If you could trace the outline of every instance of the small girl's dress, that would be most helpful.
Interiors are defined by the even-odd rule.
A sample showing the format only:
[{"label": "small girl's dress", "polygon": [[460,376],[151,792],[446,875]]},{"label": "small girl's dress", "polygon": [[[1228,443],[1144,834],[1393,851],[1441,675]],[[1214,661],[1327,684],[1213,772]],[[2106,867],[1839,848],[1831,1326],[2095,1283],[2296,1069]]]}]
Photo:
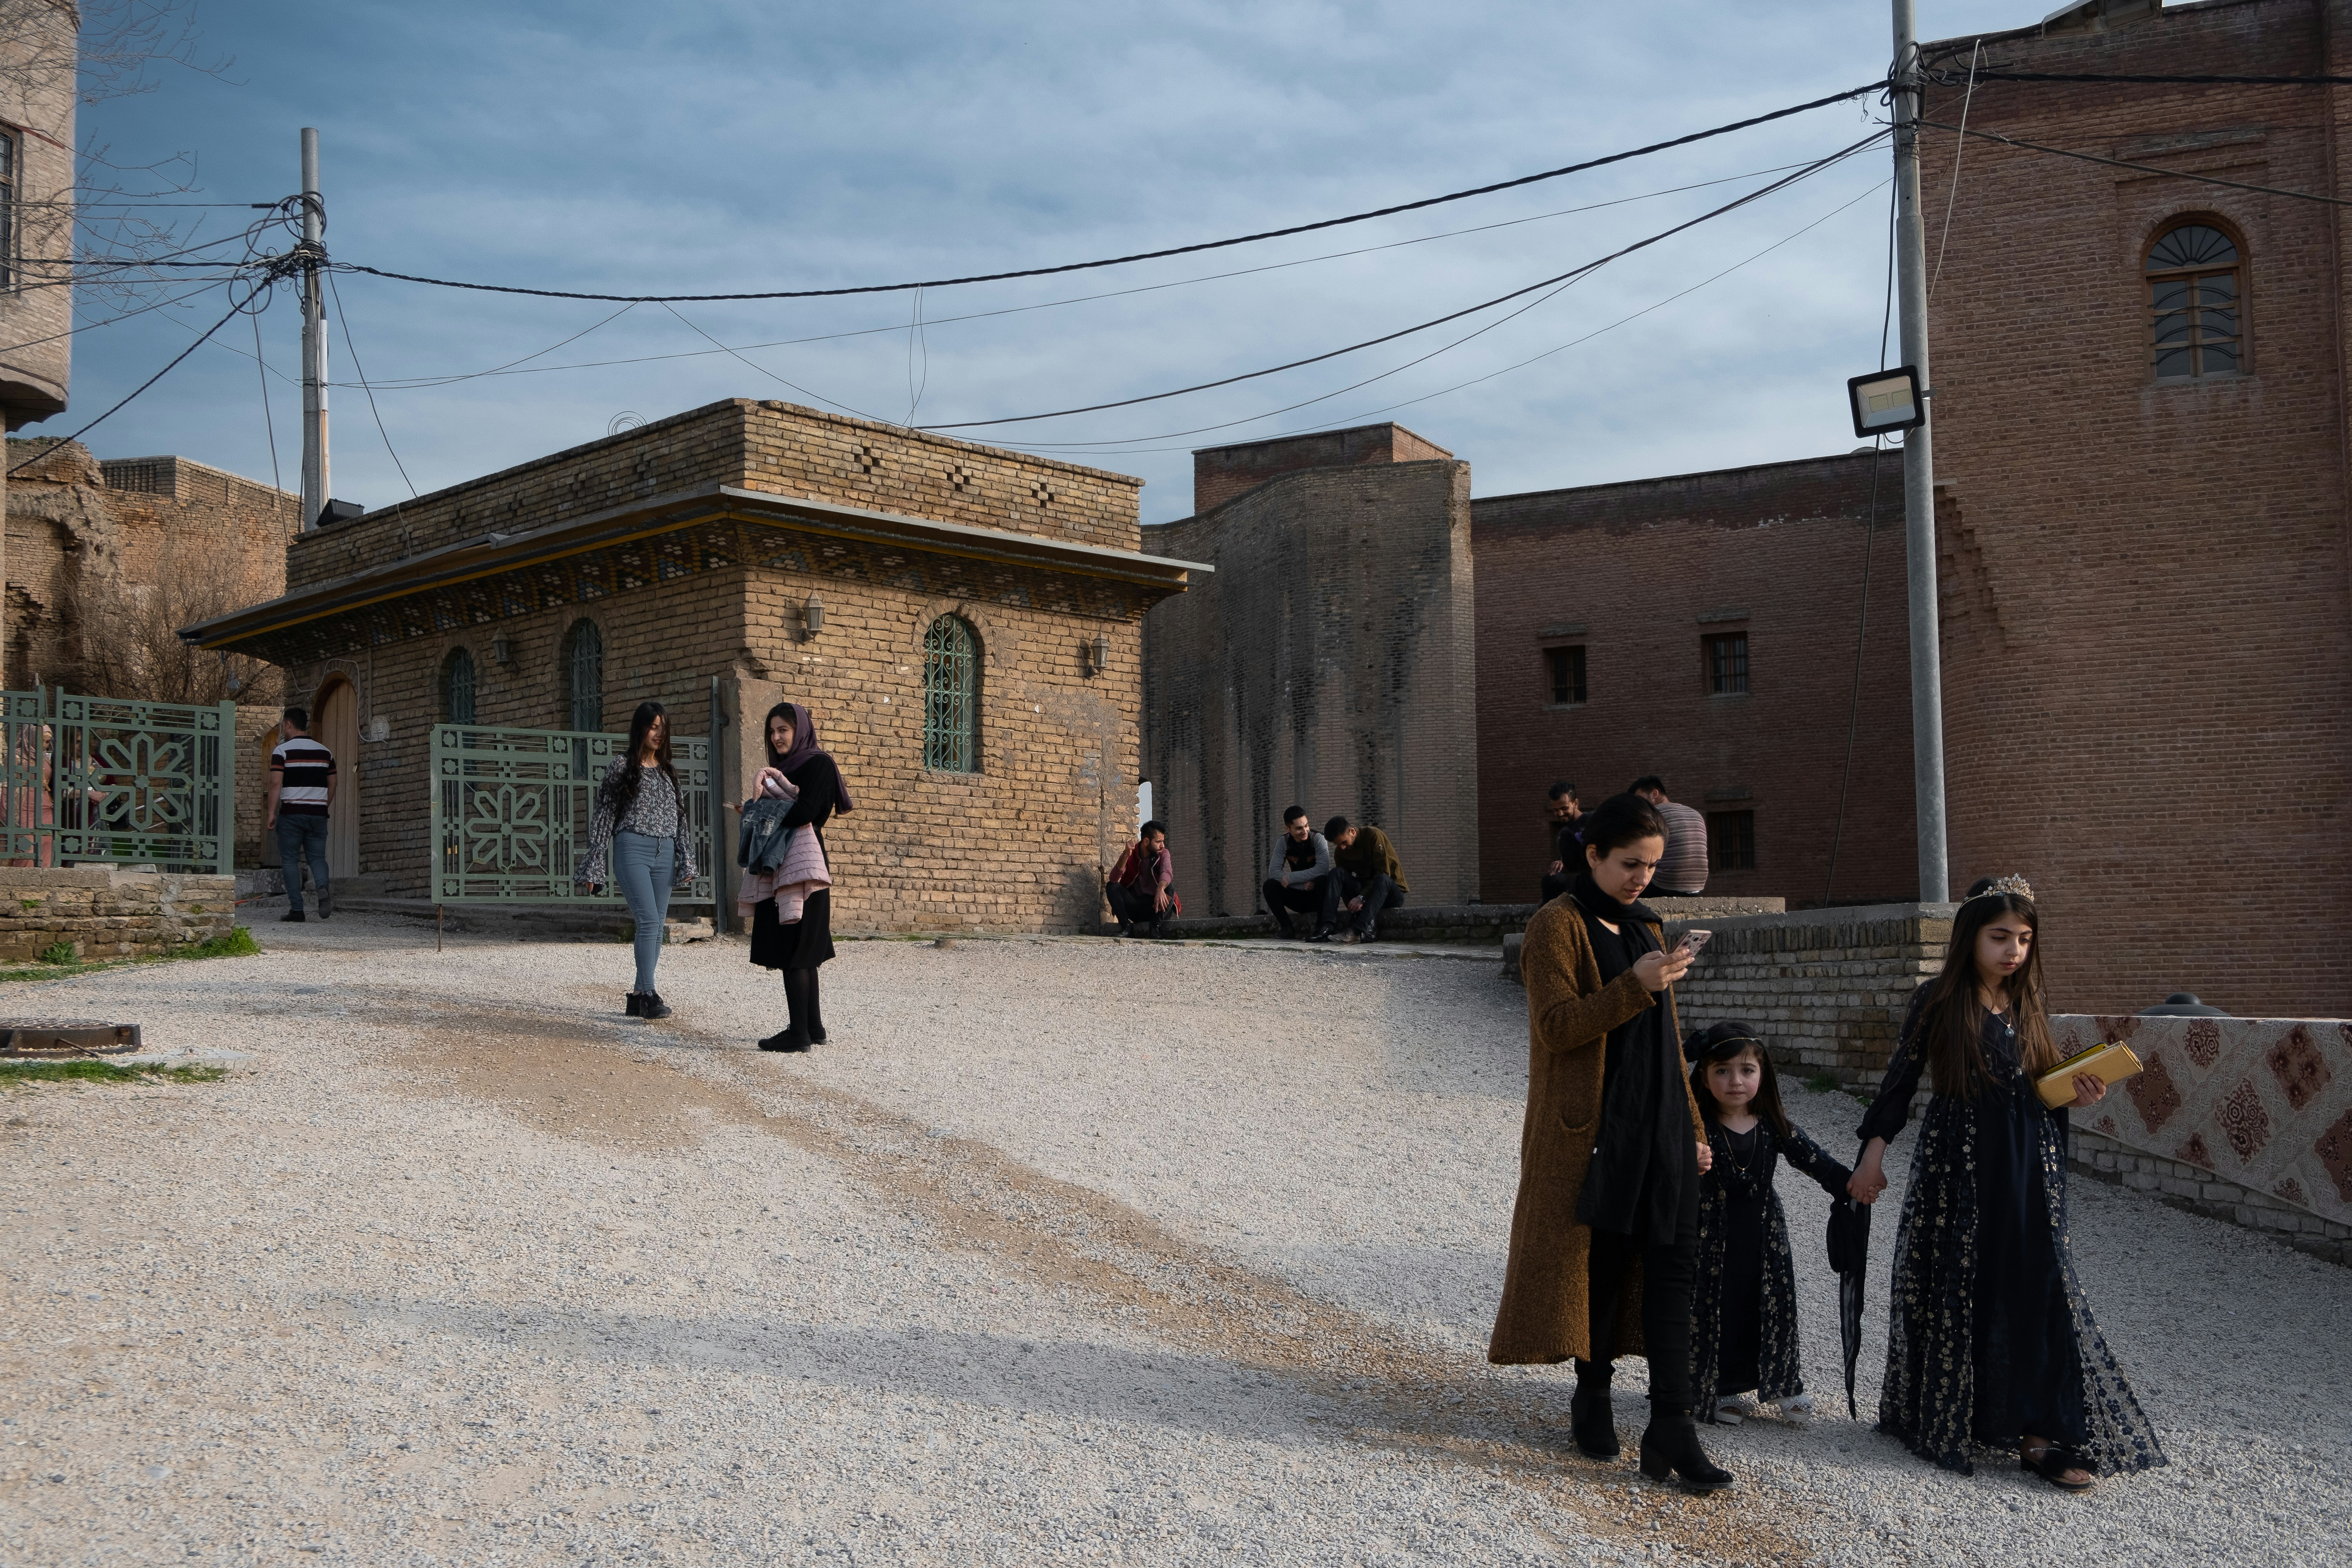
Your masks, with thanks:
[{"label": "small girl's dress", "polygon": [[1774,1185],[1781,1158],[1836,1197],[1852,1173],[1794,1125],[1784,1142],[1761,1120],[1747,1133],[1734,1134],[1710,1121],[1708,1129],[1714,1163],[1701,1184],[1693,1335],[1693,1414],[1702,1422],[1713,1420],[1721,1398],[1752,1390],[1760,1403],[1780,1404],[1802,1394],[1792,1257],[1783,1209]]}]

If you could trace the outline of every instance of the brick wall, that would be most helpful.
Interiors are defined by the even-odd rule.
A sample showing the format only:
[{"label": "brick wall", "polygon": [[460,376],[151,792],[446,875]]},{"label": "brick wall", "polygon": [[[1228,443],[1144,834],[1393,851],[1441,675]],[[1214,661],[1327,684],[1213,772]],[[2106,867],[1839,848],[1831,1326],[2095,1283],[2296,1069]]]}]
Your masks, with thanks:
[{"label": "brick wall", "polygon": [[1122,549],[1139,548],[1139,479],[774,402],[737,399],[717,403],[300,535],[289,552],[288,584],[299,589],[490,532],[519,533],[654,497],[719,484]]},{"label": "brick wall", "polygon": [[[1756,868],[1710,872],[1706,892],[1848,903],[1916,897],[1900,458],[1880,460],[1869,619],[1851,790],[1833,885],[1828,877],[1854,675],[1873,458],[1862,454],[1641,481],[1474,500],[1469,511],[1477,563],[1476,635],[1481,894],[1491,902],[1532,899],[1550,846],[1546,789],[1556,779],[1575,783],[1588,808],[1649,772],[1663,775],[1672,799],[1705,812],[1753,812]],[[1712,693],[1702,638],[1733,632],[1747,636],[1749,690],[1736,696]],[[1584,649],[1586,701],[1554,703],[1547,649]]]},{"label": "brick wall", "polygon": [[1193,505],[1197,516],[1281,474],[1311,468],[1389,464],[1450,458],[1454,454],[1391,422],[1195,451]]},{"label": "brick wall", "polygon": [[[2185,988],[2240,1015],[2340,1015],[2352,1010],[2352,587],[2347,580],[2345,216],[2315,205],[1970,142],[1932,310],[1946,724],[1954,883],[1996,867],[2026,872],[2041,894],[2053,1003],[2078,1012],[2125,1012]],[[1970,126],[2186,173],[2352,198],[2340,137],[2352,100],[2347,89],[1979,83]],[[2352,72],[2352,8],[2335,0],[2247,0],[2176,9],[2103,34],[2001,42],[2000,58],[2024,71],[2292,74]],[[2188,216],[2219,222],[2242,242],[2248,353],[2245,374],[2200,383],[2156,381],[2142,258],[2163,229]],[[1930,132],[1924,144],[1926,188],[1948,189],[1953,139]],[[1953,120],[1958,89],[1938,90],[1928,117]]]},{"label": "brick wall", "polygon": [[1147,551],[1215,565],[1215,575],[1153,608],[1145,619],[1144,769],[1154,784],[1155,813],[1168,824],[1188,913],[1239,914],[1253,910],[1284,806],[1303,805],[1318,826],[1335,813],[1383,827],[1395,845],[1416,904],[1464,904],[1475,897],[1478,758],[1475,743],[1468,464],[1447,460],[1303,469],[1282,475],[1189,521],[1148,530]]},{"label": "brick wall", "polygon": [[9,28],[0,35],[0,123],[9,127],[16,161],[17,230],[8,263],[22,269],[0,293],[0,424],[9,430],[64,408],[71,363],[72,289],[65,287],[15,287],[18,280],[34,286],[68,276],[68,268],[39,260],[73,256],[74,147],[76,143],[75,11],[60,5],[11,6]]}]

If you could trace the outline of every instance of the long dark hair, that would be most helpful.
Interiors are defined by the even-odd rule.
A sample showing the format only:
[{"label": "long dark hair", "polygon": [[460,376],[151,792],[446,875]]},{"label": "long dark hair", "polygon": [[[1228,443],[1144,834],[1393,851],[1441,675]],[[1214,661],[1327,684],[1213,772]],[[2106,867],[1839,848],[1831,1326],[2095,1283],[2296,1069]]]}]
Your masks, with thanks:
[{"label": "long dark hair", "polygon": [[[656,720],[667,720],[666,710],[659,702],[649,700],[640,703],[633,715],[626,752],[621,767],[608,777],[604,787],[614,805],[614,821],[617,826],[634,807],[642,782],[642,770],[636,763]],[[673,763],[673,754],[669,728],[665,721],[656,752],[656,765],[667,778],[676,797],[682,801],[682,793]]]},{"label": "long dark hair", "polygon": [[2005,913],[2018,915],[2034,933],[2020,968],[2003,983],[2023,1068],[2030,1075],[2045,1071],[2061,1058],[2049,1031],[2043,998],[2037,910],[2030,895],[1990,890],[1990,879],[1979,881],[1957,912],[1941,974],[1933,982],[1919,1018],[1916,1048],[1923,1054],[1937,1093],[1965,1100],[1973,1098],[1978,1087],[1993,1081],[1982,1047],[1981,1034],[1986,1011],[1980,998],[1975,952],[1979,933],[1997,917]]},{"label": "long dark hair", "polygon": [[1667,837],[1667,831],[1663,818],[1652,803],[1630,793],[1612,796],[1591,811],[1583,814],[1576,825],[1586,848],[1597,852],[1604,860],[1614,849],[1649,837]]},{"label": "long dark hair", "polygon": [[1760,1061],[1759,1087],[1750,1104],[1752,1110],[1782,1139],[1790,1137],[1790,1126],[1779,1092],[1776,1071],[1770,1057],[1750,1026],[1739,1020],[1727,1020],[1702,1031],[1695,1031],[1685,1042],[1684,1054],[1693,1062],[1689,1083],[1705,1120],[1711,1125],[1719,1120],[1720,1109],[1707,1086],[1706,1076],[1711,1065],[1734,1059],[1745,1051],[1753,1050]]}]

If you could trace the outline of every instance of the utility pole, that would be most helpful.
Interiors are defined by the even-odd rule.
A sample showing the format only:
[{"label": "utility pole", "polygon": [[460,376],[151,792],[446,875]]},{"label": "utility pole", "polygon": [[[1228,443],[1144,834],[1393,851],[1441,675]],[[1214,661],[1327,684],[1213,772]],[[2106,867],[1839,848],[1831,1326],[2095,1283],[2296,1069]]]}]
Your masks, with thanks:
[{"label": "utility pole", "polygon": [[310,127],[300,131],[300,166],[302,216],[302,350],[303,384],[301,528],[316,527],[329,489],[327,353],[321,290],[323,276],[317,263],[322,252],[323,212],[319,195],[318,132]]},{"label": "utility pole", "polygon": [[1933,425],[1924,241],[1917,140],[1921,87],[1914,0],[1893,0],[1894,147],[1897,212],[1895,247],[1900,300],[1902,363],[1916,369],[1928,421],[1906,432],[1903,452],[1919,900],[1939,904],[1948,898],[1937,560],[1932,457]]}]

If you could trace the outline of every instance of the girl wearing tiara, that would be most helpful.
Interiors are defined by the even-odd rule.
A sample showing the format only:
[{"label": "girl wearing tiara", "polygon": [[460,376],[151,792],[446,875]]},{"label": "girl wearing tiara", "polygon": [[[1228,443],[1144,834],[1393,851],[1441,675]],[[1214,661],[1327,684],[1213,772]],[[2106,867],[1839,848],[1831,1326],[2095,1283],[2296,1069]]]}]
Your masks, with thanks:
[{"label": "girl wearing tiara", "polygon": [[[2036,910],[2029,884],[2016,876],[1979,881],[1958,910],[1941,975],[1916,989],[1880,1092],[1859,1130],[1866,1143],[1848,1191],[1865,1205],[1885,1191],[1884,1151],[1906,1122],[1923,1070],[1933,1085],[1896,1235],[1889,1303],[1889,1344],[1878,1426],[1939,1467],[1971,1474],[1971,1442],[2017,1449],[2023,1468],[2070,1491],[2088,1490],[2096,1473],[2151,1468],[2168,1462],[2096,1324],[2071,1259],[2066,1215],[2069,1108],[2045,1109],[2034,1079],[2059,1062],[2042,1004]],[[2076,1075],[2072,1109],[2097,1104],[2106,1086],[2094,1075]]]},{"label": "girl wearing tiara", "polygon": [[1757,1403],[1779,1405],[1784,1417],[1801,1422],[1811,1409],[1801,1380],[1793,1267],[1784,1213],[1773,1182],[1781,1158],[1835,1197],[1843,1192],[1852,1173],[1790,1122],[1782,1107],[1773,1065],[1748,1024],[1727,1020],[1691,1037],[1685,1046],[1694,1096],[1702,1111],[1715,1158],[1701,1184],[1697,1273],[1692,1336],[1693,1409],[1699,1420],[1732,1425],[1756,1409],[1744,1400],[1726,1410],[1722,1398],[1753,1393]]}]

